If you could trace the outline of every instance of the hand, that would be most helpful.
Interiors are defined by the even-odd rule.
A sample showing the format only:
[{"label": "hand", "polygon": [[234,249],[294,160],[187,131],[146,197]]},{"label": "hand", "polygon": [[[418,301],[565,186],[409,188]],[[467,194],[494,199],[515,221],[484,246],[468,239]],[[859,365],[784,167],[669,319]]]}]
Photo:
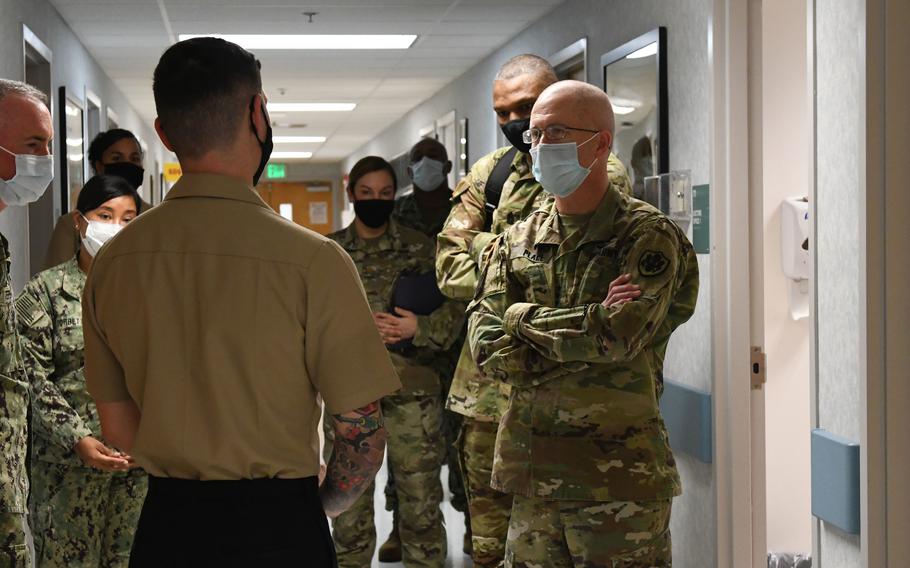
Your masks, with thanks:
[{"label": "hand", "polygon": [[614,306],[620,306],[636,299],[641,296],[640,286],[631,283],[632,278],[630,274],[622,274],[610,284],[607,298],[601,304],[607,308]]},{"label": "hand", "polygon": [[385,344],[394,344],[404,340],[412,339],[416,335],[418,322],[417,316],[412,312],[399,308],[395,308],[395,312],[397,316],[384,313],[380,313],[374,314],[374,320]]},{"label": "hand", "polygon": [[112,472],[121,471],[126,471],[135,465],[131,457],[127,456],[116,450],[105,446],[102,442],[91,436],[87,436],[78,441],[74,448],[77,454],[83,462],[88,466],[99,470]]}]

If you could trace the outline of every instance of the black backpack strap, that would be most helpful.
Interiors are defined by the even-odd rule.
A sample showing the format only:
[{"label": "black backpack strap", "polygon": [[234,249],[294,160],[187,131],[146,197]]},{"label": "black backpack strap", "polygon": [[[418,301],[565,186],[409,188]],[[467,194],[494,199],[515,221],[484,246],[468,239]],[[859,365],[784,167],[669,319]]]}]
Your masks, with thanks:
[{"label": "black backpack strap", "polygon": [[489,232],[492,226],[493,214],[499,204],[504,184],[511,172],[511,166],[518,151],[514,146],[502,156],[497,163],[488,178],[484,188],[485,198],[486,219],[484,228],[484,232]]}]

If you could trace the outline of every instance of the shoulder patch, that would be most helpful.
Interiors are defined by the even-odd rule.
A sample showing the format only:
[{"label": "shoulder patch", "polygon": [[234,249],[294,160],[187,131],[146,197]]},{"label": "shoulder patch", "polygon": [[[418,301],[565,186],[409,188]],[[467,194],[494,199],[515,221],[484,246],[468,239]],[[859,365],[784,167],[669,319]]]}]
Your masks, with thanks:
[{"label": "shoulder patch", "polygon": [[670,262],[663,252],[656,250],[648,250],[639,258],[638,269],[640,274],[645,277],[654,277],[663,274],[669,266]]}]

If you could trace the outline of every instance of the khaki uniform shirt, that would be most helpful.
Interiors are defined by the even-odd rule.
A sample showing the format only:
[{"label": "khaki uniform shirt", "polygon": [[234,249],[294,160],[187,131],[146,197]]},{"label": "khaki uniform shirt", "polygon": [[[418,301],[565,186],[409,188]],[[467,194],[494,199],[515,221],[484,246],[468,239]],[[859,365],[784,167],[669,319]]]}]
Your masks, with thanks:
[{"label": "khaki uniform shirt", "polygon": [[27,380],[23,369],[20,342],[17,332],[16,315],[14,308],[10,272],[10,258],[8,242],[4,236],[0,234],[0,453],[0,516],[5,513],[25,514],[28,491],[28,479],[26,474],[25,461],[27,449],[27,411],[29,400]]},{"label": "khaki uniform shirt", "polygon": [[233,177],[188,173],[175,185],[163,203],[134,220],[98,253],[88,278],[83,298],[87,386],[96,402],[135,401],[142,414],[131,455],[151,475],[194,479],[295,478],[317,475],[319,469],[317,428],[321,417],[317,396],[321,395],[330,414],[340,414],[364,406],[401,387],[373,321],[356,269],[347,254],[334,242],[281,218],[247,185]]},{"label": "khaki uniform shirt", "polygon": [[[588,501],[639,501],[668,498],[680,494],[680,481],[659,408],[664,353],[672,332],[693,314],[698,290],[698,269],[694,250],[679,228],[654,208],[611,188],[590,220],[572,230],[551,205],[512,227],[493,244],[474,301],[469,308],[469,340],[473,354],[486,375],[511,385],[509,405],[499,426],[491,485],[500,491],[548,499]],[[628,272],[643,294],[635,301],[609,308],[602,306],[612,280]]]},{"label": "khaki uniform shirt", "polygon": [[[490,232],[484,232],[485,222],[491,213],[486,207],[485,186],[497,163],[511,148],[503,147],[478,160],[453,191],[454,205],[444,228],[438,238],[436,269],[440,289],[448,297],[466,302],[473,298],[477,282],[481,254],[494,237],[553,200],[532,175],[530,154],[517,153],[510,168],[510,174],[503,185],[499,206],[493,211]],[[507,385],[490,381],[481,374],[465,343],[457,367],[447,403],[449,409],[480,421],[497,422],[507,404],[508,392]],[[612,183],[624,193],[631,194],[631,184],[624,166],[616,156],[611,153],[607,165]]]},{"label": "khaki uniform shirt", "polygon": [[74,450],[75,443],[87,436],[102,439],[97,409],[86,388],[84,377],[84,349],[81,300],[86,278],[75,257],[67,262],[37,274],[26,286],[15,302],[25,362],[33,394],[32,407],[32,456],[39,460],[76,467],[85,466]]}]

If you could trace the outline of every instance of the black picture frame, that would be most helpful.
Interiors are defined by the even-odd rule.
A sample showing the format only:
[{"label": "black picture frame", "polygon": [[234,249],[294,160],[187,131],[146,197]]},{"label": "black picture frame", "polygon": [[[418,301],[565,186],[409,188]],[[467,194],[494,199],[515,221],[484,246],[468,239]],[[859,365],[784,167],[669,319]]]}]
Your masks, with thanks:
[{"label": "black picture frame", "polygon": [[69,199],[70,201],[67,151],[66,140],[67,125],[66,112],[65,113],[67,99],[65,86],[58,87],[58,132],[63,134],[57,137],[59,148],[56,159],[59,170],[58,174],[61,209],[61,213],[65,214],[69,212]]},{"label": "black picture frame", "polygon": [[657,156],[657,173],[668,173],[670,169],[669,136],[669,120],[667,54],[668,44],[666,27],[658,27],[602,55],[601,60],[602,77],[604,90],[608,91],[608,66],[624,59],[629,55],[653,43],[657,43],[657,63],[658,69],[657,78],[657,123],[658,127]]}]

